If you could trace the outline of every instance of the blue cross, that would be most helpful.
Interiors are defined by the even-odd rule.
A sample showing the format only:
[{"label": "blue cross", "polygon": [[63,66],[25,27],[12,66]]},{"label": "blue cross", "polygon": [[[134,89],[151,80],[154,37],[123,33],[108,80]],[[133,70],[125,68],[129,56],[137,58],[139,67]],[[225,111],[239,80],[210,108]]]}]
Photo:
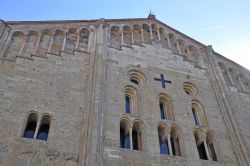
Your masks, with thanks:
[{"label": "blue cross", "polygon": [[162,74],[160,74],[160,77],[162,78],[154,78],[154,80],[159,81],[162,83],[162,88],[165,88],[165,83],[170,83],[171,85],[171,81],[167,80],[164,79],[164,75]]}]

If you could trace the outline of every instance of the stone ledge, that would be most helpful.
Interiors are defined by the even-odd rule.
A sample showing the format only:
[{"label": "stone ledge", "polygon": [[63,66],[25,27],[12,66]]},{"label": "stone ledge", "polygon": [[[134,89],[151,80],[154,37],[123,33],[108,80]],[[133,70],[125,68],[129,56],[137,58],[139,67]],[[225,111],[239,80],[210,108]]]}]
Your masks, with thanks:
[{"label": "stone ledge", "polygon": [[21,58],[29,60],[33,60],[32,61],[35,59],[29,57],[21,56],[16,56],[16,58]]}]

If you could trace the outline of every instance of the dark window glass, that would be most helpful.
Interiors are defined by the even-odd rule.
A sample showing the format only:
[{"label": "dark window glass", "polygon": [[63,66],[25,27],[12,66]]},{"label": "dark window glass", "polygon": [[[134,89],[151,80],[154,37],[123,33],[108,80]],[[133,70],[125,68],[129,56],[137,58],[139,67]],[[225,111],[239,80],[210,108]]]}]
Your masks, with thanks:
[{"label": "dark window glass", "polygon": [[192,107],[192,112],[195,124],[195,125],[199,125],[198,116],[197,115],[197,111],[193,108]]},{"label": "dark window glass", "polygon": [[125,105],[126,113],[129,113],[130,115],[131,111],[131,106],[130,101],[130,97],[126,96],[125,99]]},{"label": "dark window glass", "polygon": [[122,128],[120,128],[120,148],[130,149],[130,139],[129,135],[127,135],[125,134],[125,130]]},{"label": "dark window glass", "polygon": [[132,138],[133,142],[133,150],[139,150],[139,145],[138,140],[139,142],[138,138],[138,134],[136,130],[133,130],[132,132],[132,136],[133,140]]},{"label": "dark window glass", "polygon": [[167,140],[166,141],[160,144],[160,154],[165,154],[169,155],[169,149],[168,145]]},{"label": "dark window glass", "polygon": [[36,128],[37,123],[33,121],[32,121],[28,122],[28,123],[25,130],[23,137],[28,138],[34,138],[34,136]]},{"label": "dark window glass", "polygon": [[131,82],[135,84],[139,85],[139,81],[135,79],[130,79]]},{"label": "dark window glass", "polygon": [[42,140],[43,140],[47,141],[48,137],[49,129],[50,128],[49,124],[42,124],[40,127],[39,131],[38,132],[37,139]]},{"label": "dark window glass", "polygon": [[213,161],[218,161],[216,153],[212,142],[209,144],[210,151],[211,149],[211,154]]},{"label": "dark window glass", "polygon": [[205,148],[203,141],[201,144],[197,146],[198,151],[200,159],[204,160],[208,160]]},{"label": "dark window glass", "polygon": [[159,104],[160,109],[160,113],[161,119],[166,119],[165,115],[164,104],[162,103]]}]

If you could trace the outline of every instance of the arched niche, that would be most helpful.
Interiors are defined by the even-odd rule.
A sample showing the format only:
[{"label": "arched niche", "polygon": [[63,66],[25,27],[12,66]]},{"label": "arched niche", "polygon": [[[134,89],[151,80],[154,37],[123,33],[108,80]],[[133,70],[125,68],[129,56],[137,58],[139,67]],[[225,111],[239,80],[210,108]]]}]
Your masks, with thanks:
[{"label": "arched niche", "polygon": [[124,45],[131,47],[132,45],[132,31],[131,27],[127,26],[124,26],[123,29],[123,35],[124,41]]},{"label": "arched niche", "polygon": [[121,34],[120,30],[118,26],[112,26],[111,29],[111,33],[110,37],[111,35],[110,43],[111,47],[119,49],[121,48]]},{"label": "arched niche", "polygon": [[152,44],[150,30],[150,28],[148,24],[143,24],[143,33],[144,43],[148,44]]},{"label": "arched niche", "polygon": [[15,59],[16,56],[20,56],[21,54],[22,49],[25,41],[25,36],[23,32],[21,31],[15,31],[12,35],[12,36],[8,44],[8,46],[5,52],[4,57],[10,59]]},{"label": "arched niche", "polygon": [[67,52],[72,53],[75,48],[76,48],[77,36],[77,29],[75,28],[70,28],[67,33],[66,37],[66,41],[64,51]]},{"label": "arched niche", "polygon": [[134,43],[132,44],[138,45],[142,45],[142,40],[141,27],[138,25],[134,25],[133,28],[133,41]]},{"label": "arched niche", "polygon": [[37,54],[41,56],[48,52],[49,47],[50,45],[53,32],[50,30],[43,30],[42,29],[41,34],[40,40],[38,45]]},{"label": "arched niche", "polygon": [[30,57],[32,53],[33,54],[36,52],[34,52],[35,50],[38,38],[38,34],[39,36],[38,32],[34,31],[29,31],[28,35],[27,35],[25,44],[23,49],[22,56],[25,56]]},{"label": "arched niche", "polygon": [[65,34],[65,32],[61,30],[56,30],[53,37],[53,40],[51,48],[50,53],[56,54],[60,54],[58,53],[62,50]]},{"label": "arched niche", "polygon": [[82,28],[79,33],[79,42],[78,49],[81,50],[87,50],[88,48],[89,41],[90,31],[86,28]]},{"label": "arched niche", "polygon": [[167,35],[164,29],[161,27],[159,30],[160,36],[160,40],[161,38],[160,42],[163,48],[169,48],[168,43]]},{"label": "arched niche", "polygon": [[156,24],[152,24],[152,30],[153,40],[154,42],[158,42],[159,41],[158,36],[158,31],[157,33],[158,29],[158,26],[157,28]]}]

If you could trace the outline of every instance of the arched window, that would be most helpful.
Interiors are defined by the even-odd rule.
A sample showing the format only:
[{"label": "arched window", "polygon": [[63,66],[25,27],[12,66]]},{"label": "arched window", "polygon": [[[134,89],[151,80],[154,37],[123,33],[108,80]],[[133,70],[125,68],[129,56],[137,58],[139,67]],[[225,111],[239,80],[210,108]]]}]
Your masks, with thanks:
[{"label": "arched window", "polygon": [[194,135],[195,139],[198,152],[199,156],[200,159],[204,160],[208,160],[208,158],[205,145],[206,143],[205,139],[206,141],[205,135],[202,131],[196,130],[198,131],[195,131]]},{"label": "arched window", "polygon": [[22,50],[21,50],[23,45],[25,41],[25,37],[23,32],[19,31],[17,31],[13,33],[11,38],[8,44],[8,47],[6,51],[5,52],[4,57],[11,58],[9,59],[14,59],[15,57],[20,55]]},{"label": "arched window", "polygon": [[35,133],[37,125],[37,122],[38,118],[36,113],[30,113],[28,116],[27,120],[26,121],[26,125],[25,129],[23,133],[23,137],[28,138],[34,138]]},{"label": "arched window", "polygon": [[159,105],[160,115],[161,119],[174,120],[174,116],[172,106],[172,104],[169,96],[165,94],[160,94],[159,99]]},{"label": "arched window", "polygon": [[197,87],[193,84],[189,82],[184,82],[183,85],[183,89],[186,94],[190,95],[194,95],[198,93],[198,91]]},{"label": "arched window", "polygon": [[174,125],[171,129],[171,134],[170,138],[172,150],[172,154],[177,156],[181,156],[180,140],[180,131],[179,127],[175,126]]},{"label": "arched window", "polygon": [[143,31],[144,43],[151,44],[152,44],[151,39],[150,30],[149,25],[145,24],[143,24]]},{"label": "arched window", "polygon": [[198,100],[192,100],[192,103],[191,108],[194,121],[194,123],[195,125],[206,126],[208,125],[207,122],[206,116],[202,105],[201,104]]},{"label": "arched window", "polygon": [[158,134],[160,149],[160,154],[165,154],[170,155],[168,136],[168,132],[166,126],[164,125],[159,125],[158,128]]},{"label": "arched window", "polygon": [[47,141],[50,127],[50,123],[51,119],[50,116],[46,115],[44,117],[43,115],[39,128],[38,133],[36,138],[40,140],[42,140]]},{"label": "arched window", "polygon": [[132,133],[133,149],[134,150],[142,150],[142,125],[140,121],[135,121],[133,125]]},{"label": "arched window", "polygon": [[54,54],[59,54],[59,51],[63,50],[62,49],[63,44],[65,35],[64,31],[60,30],[56,30],[53,37],[53,40],[50,52]]},{"label": "arched window", "polygon": [[210,156],[213,161],[218,161],[218,158],[215,147],[215,135],[211,132],[207,132],[206,136],[207,140],[206,141],[208,148],[209,154]]},{"label": "arched window", "polygon": [[142,45],[142,38],[141,29],[139,25],[134,25],[133,28],[133,41],[134,43],[132,44],[138,45]]},{"label": "arched window", "polygon": [[88,29],[84,28],[80,30],[79,39],[78,49],[81,50],[87,50],[88,46],[89,40],[90,31]]},{"label": "arched window", "polygon": [[73,51],[76,47],[77,37],[77,29],[73,28],[69,29],[66,37],[66,41],[64,51],[67,52],[72,53]]},{"label": "arched window", "polygon": [[130,126],[128,120],[122,119],[120,122],[120,148],[129,149],[130,149]]},{"label": "arched window", "polygon": [[138,112],[137,99],[137,93],[134,87],[130,86],[126,86],[125,89],[125,112],[131,114],[136,115],[134,116],[138,116]]},{"label": "arched window", "polygon": [[121,48],[121,33],[119,27],[115,26],[112,26],[111,29],[111,43],[110,41],[111,47],[115,48],[119,48],[117,49]]},{"label": "arched window", "polygon": [[38,46],[37,54],[41,56],[48,52],[49,46],[51,41],[52,33],[52,32],[48,30],[44,30],[41,32],[41,36]]}]

